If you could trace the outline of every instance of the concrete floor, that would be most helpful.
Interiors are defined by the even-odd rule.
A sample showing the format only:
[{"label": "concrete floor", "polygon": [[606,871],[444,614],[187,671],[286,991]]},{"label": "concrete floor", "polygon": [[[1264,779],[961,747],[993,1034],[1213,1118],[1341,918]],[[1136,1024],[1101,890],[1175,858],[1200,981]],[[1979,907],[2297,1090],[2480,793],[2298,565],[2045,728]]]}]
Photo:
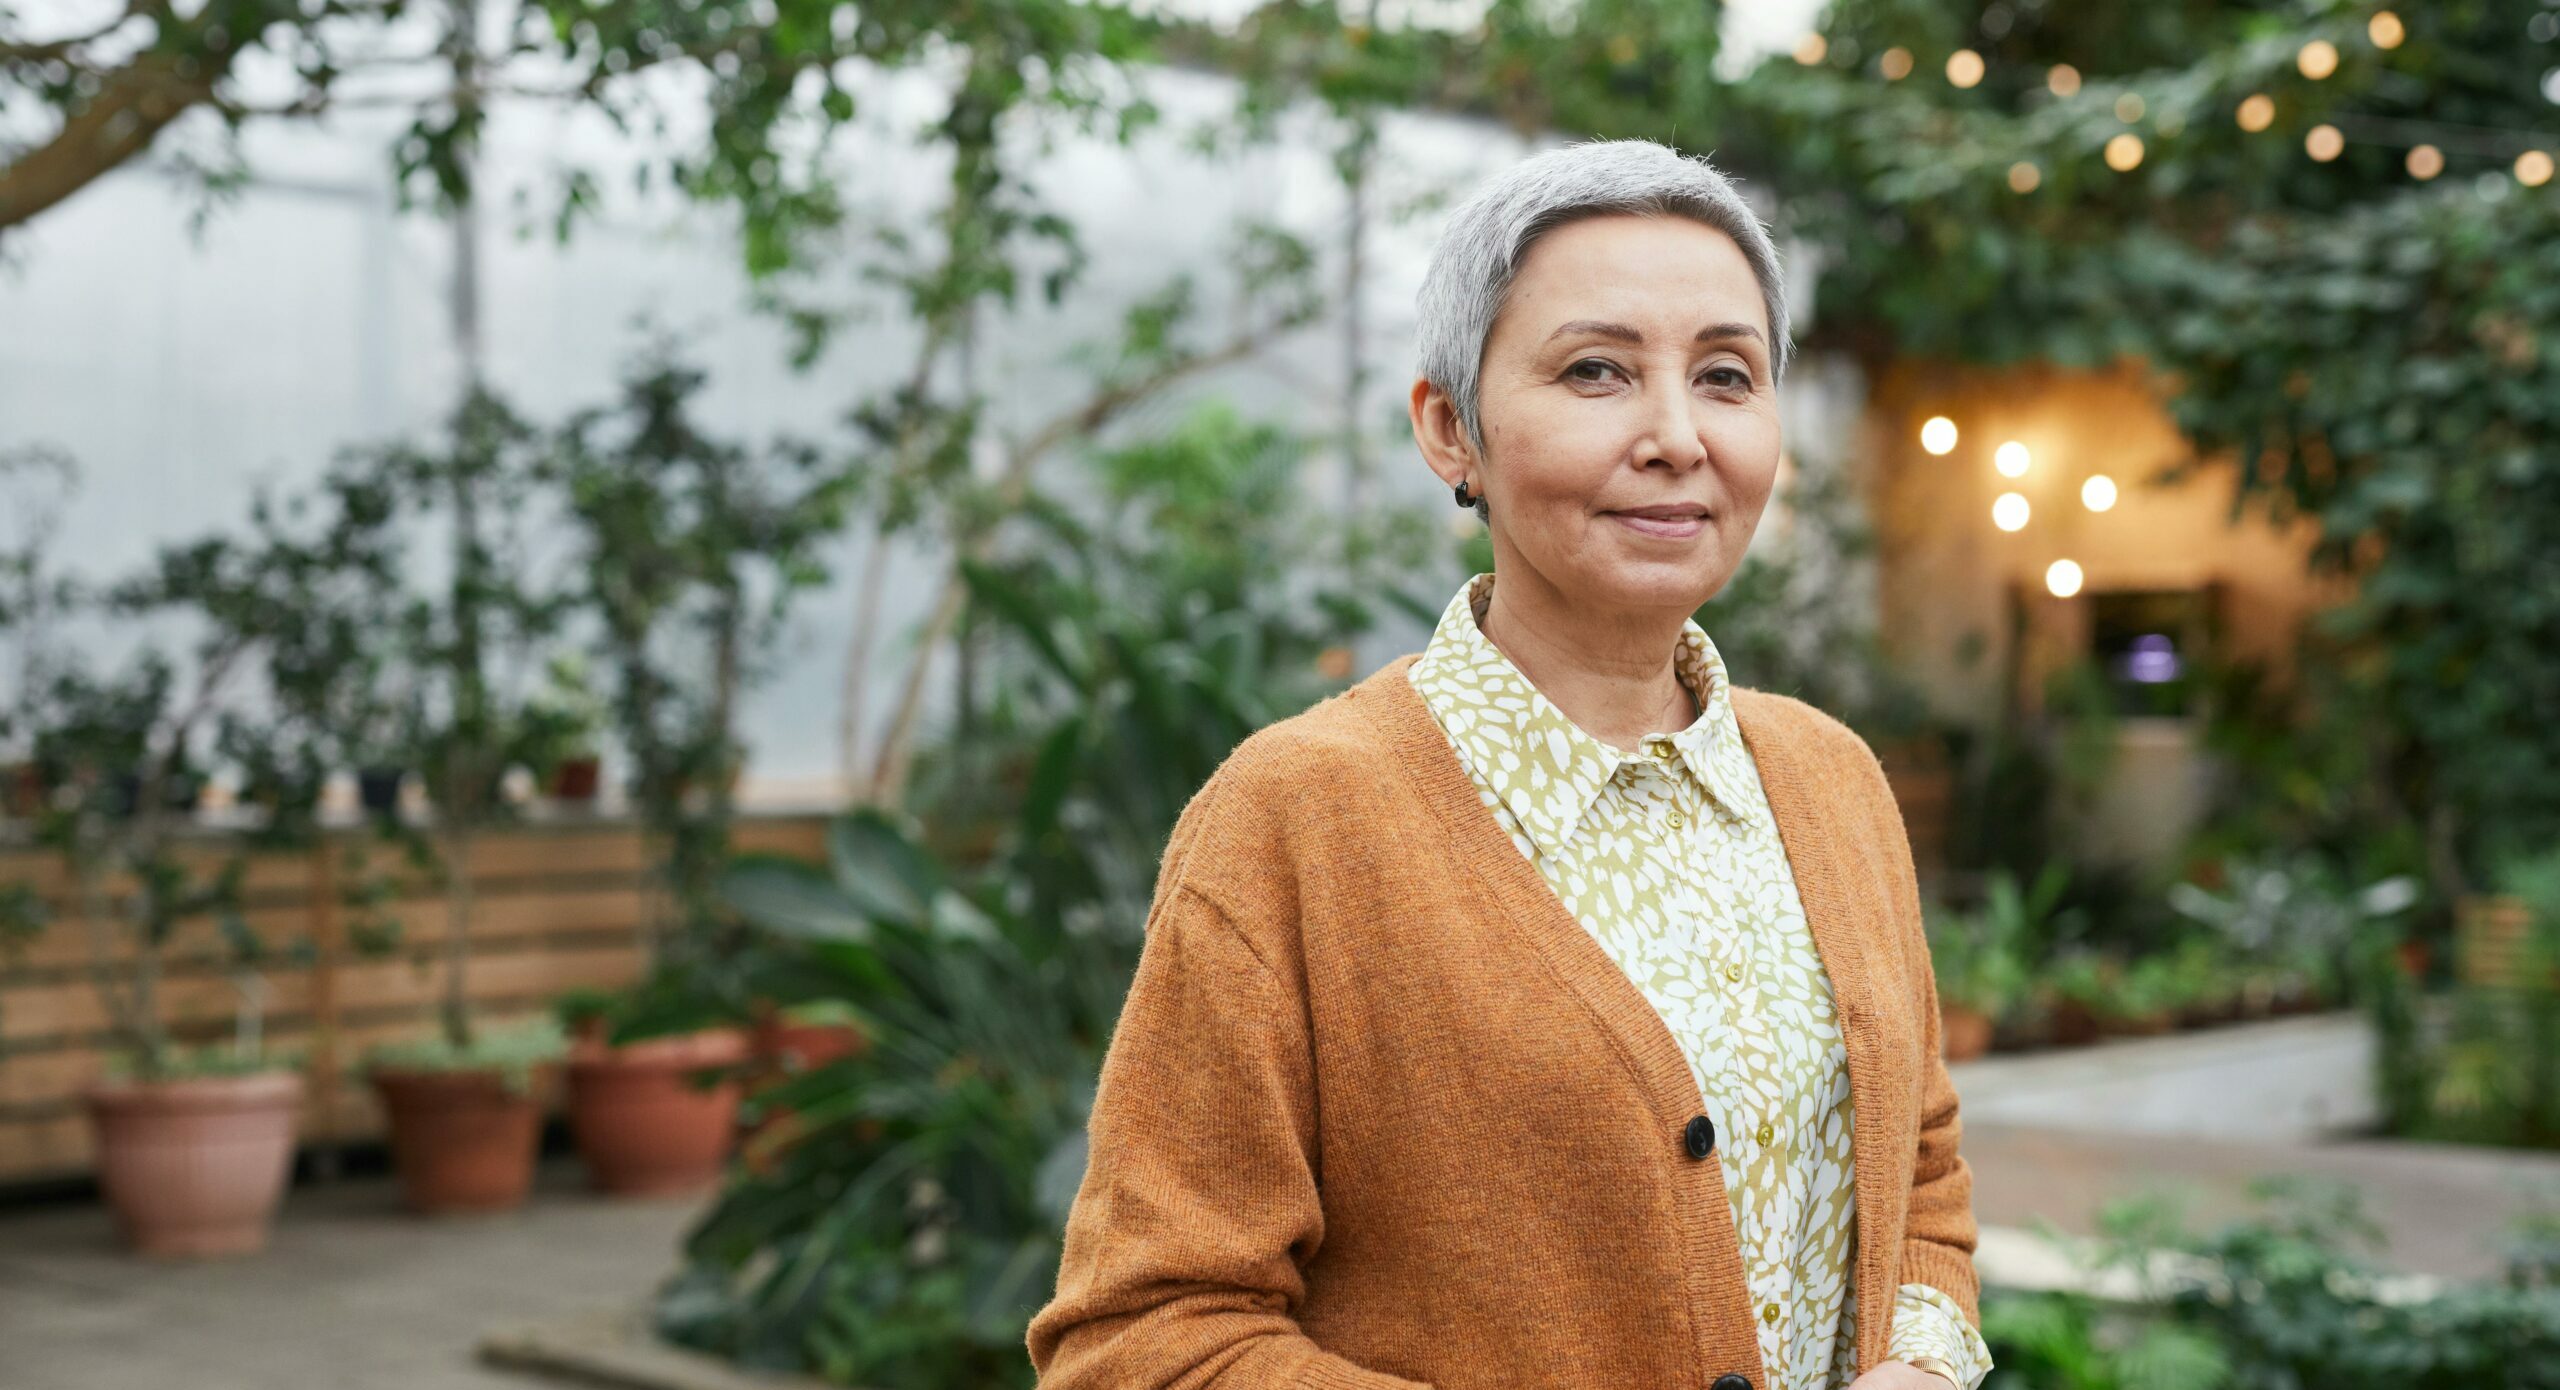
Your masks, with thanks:
[{"label": "concrete floor", "polygon": [[171,1264],[140,1260],[119,1249],[106,1210],[88,1200],[0,1209],[0,1384],[11,1390],[136,1390],[160,1386],[221,1390],[520,1390],[545,1383],[474,1363],[474,1344],[495,1325],[630,1306],[670,1271],[679,1241],[701,1201],[608,1201],[585,1190],[583,1171],[573,1156],[546,1157],[532,1202],[514,1214],[429,1220],[400,1211],[391,1181],[375,1175],[301,1186],[290,1193],[267,1252],[247,1259]]},{"label": "concrete floor", "polygon": [[[516,1214],[430,1221],[401,1212],[390,1180],[377,1174],[302,1185],[290,1194],[269,1252],[248,1260],[172,1265],[141,1261],[118,1249],[106,1211],[82,1197],[0,1208],[0,1385],[9,1390],[127,1390],[168,1385],[211,1390],[520,1390],[547,1382],[474,1363],[476,1341],[494,1328],[630,1309],[663,1278],[700,1202],[610,1202],[585,1191],[577,1160],[555,1149],[542,1168],[536,1199]],[[2246,1210],[2245,1183],[2260,1172],[2312,1173],[2354,1183],[2391,1239],[2384,1266],[2463,1279],[2495,1273],[2506,1228],[2536,1201],[2560,1201],[2560,1157],[2367,1139],[2300,1145],[1967,1125],[1962,1147],[1976,1172],[1976,1214],[1986,1229],[2032,1227],[2039,1217],[2070,1233],[2088,1234],[2105,1199],[2163,1185],[2187,1192],[2198,1224]]]},{"label": "concrete floor", "polygon": [[1975,1212],[1981,1225],[2029,1228],[2041,1217],[2071,1235],[2095,1234],[2097,1213],[2108,1200],[2148,1190],[2167,1190],[2183,1195],[2190,1229],[2202,1231],[2262,1208],[2247,1195],[2248,1181],[2262,1174],[2292,1174],[2344,1183],[2361,1194],[2363,1209],[2388,1242],[2380,1252],[2349,1242],[2348,1249],[2389,1270],[2461,1279],[2493,1278],[2501,1272],[2505,1241],[2518,1220],[2537,1207],[2560,1210],[2560,1155],[2386,1139],[2342,1138],[2301,1145],[2148,1135],[2122,1135],[1967,1124],[1960,1145],[1975,1175]]}]

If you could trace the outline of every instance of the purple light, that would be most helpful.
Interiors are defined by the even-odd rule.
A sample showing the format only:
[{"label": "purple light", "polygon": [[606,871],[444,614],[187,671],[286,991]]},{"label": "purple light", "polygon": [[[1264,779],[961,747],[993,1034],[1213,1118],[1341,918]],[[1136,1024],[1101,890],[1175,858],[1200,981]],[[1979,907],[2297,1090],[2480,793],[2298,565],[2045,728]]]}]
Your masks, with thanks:
[{"label": "purple light", "polygon": [[2145,683],[2160,683],[2176,679],[2182,667],[2170,638],[2164,634],[2151,633],[2136,637],[2122,663],[2122,670],[2129,680]]}]

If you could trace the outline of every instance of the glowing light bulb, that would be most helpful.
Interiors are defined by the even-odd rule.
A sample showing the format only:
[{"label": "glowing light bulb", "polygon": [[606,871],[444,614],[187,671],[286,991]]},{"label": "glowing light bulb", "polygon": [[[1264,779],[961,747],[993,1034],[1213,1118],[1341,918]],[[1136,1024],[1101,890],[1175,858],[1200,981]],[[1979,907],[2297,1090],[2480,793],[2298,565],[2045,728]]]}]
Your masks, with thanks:
[{"label": "glowing light bulb", "polygon": [[2385,10],[2372,15],[2368,23],[2368,36],[2377,48],[2387,50],[2397,48],[2405,38],[2405,26],[2395,13]]},{"label": "glowing light bulb", "polygon": [[2069,63],[2053,65],[2048,74],[2048,88],[2056,96],[2067,97],[2077,93],[2081,86],[2081,74]]},{"label": "glowing light bulb", "polygon": [[1907,48],[1896,46],[1885,51],[1879,58],[1880,70],[1888,81],[1898,81],[1909,75],[1913,66],[1913,57]]},{"label": "glowing light bulb", "polygon": [[1965,90],[1976,86],[1985,76],[1985,61],[1979,53],[1969,49],[1959,49],[1949,57],[1946,66],[1946,74],[1950,84]]},{"label": "glowing light bulb", "polygon": [[2317,162],[2329,162],[2337,159],[2343,150],[2344,141],[2342,133],[2336,126],[2324,123],[2315,127],[2307,133],[2305,141],[2306,152]]},{"label": "glowing light bulb", "polygon": [[1992,509],[1993,522],[2003,531],[2012,532],[2018,531],[2027,524],[2030,514],[2030,505],[2027,498],[2016,492],[2001,493],[1995,500]]},{"label": "glowing light bulb", "polygon": [[2081,568],[2072,560],[2062,559],[2053,562],[2046,571],[2046,584],[2050,593],[2057,597],[2071,597],[2080,590],[2083,580]]},{"label": "glowing light bulb", "polygon": [[2081,491],[2081,497],[2085,506],[2092,512],[2103,512],[2109,510],[2116,502],[2118,495],[2117,486],[2108,475],[2098,474],[2085,479]]},{"label": "glowing light bulb", "polygon": [[2553,155],[2541,150],[2529,150],[2517,158],[2514,167],[2514,177],[2526,187],[2539,187],[2551,181],[2555,171]]},{"label": "glowing light bulb", "polygon": [[1999,472],[2005,476],[2014,478],[2024,476],[2031,464],[2031,455],[2026,446],[2015,440],[2002,443],[1995,452],[1995,465]]},{"label": "glowing light bulb", "polygon": [[1920,433],[1921,444],[1930,454],[1944,456],[1955,448],[1959,436],[1956,424],[1949,418],[1936,415],[1925,422]]},{"label": "glowing light bulb", "polygon": [[2139,166],[2144,156],[2144,146],[2140,137],[2126,131],[2110,139],[2105,147],[2104,158],[2109,167],[2118,172],[2129,172]]},{"label": "glowing light bulb", "polygon": [[1795,47],[1793,57],[1802,65],[1811,66],[1823,62],[1828,52],[1827,40],[1818,32],[1809,32],[1803,36]]},{"label": "glowing light bulb", "polygon": [[2272,98],[2264,94],[2252,94],[2239,105],[2236,117],[2238,125],[2245,131],[2252,133],[2262,132],[2272,124],[2276,113]]},{"label": "glowing light bulb", "polygon": [[2013,192],[2020,194],[2032,193],[2041,184],[2041,171],[2032,161],[2021,161],[2012,165],[2008,173],[2008,185]]},{"label": "glowing light bulb", "polygon": [[2421,144],[2410,150],[2406,159],[2407,170],[2413,177],[2423,181],[2433,179],[2443,172],[2445,161],[2441,150],[2430,144]]},{"label": "glowing light bulb", "polygon": [[2335,45],[2324,39],[2318,39],[2305,44],[2297,55],[2297,66],[2304,76],[2316,81],[2325,79],[2336,71],[2339,61],[2339,55]]}]

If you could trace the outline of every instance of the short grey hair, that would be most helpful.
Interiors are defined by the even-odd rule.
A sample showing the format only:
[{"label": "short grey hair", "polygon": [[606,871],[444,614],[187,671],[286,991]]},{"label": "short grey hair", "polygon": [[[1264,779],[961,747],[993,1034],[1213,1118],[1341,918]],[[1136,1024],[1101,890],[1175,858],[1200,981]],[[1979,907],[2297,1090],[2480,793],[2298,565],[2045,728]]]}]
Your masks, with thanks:
[{"label": "short grey hair", "polygon": [[[1447,394],[1479,457],[1484,453],[1480,408],[1481,365],[1485,344],[1530,246],[1545,233],[1580,218],[1615,213],[1686,216],[1725,233],[1738,245],[1759,283],[1770,329],[1773,381],[1782,380],[1792,352],[1782,270],[1765,225],[1730,182],[1703,157],[1690,157],[1654,140],[1622,139],[1577,142],[1526,157],[1498,174],[1455,212],[1436,244],[1417,297],[1417,352],[1419,373]],[[1489,519],[1488,509],[1479,497],[1475,510]]]}]

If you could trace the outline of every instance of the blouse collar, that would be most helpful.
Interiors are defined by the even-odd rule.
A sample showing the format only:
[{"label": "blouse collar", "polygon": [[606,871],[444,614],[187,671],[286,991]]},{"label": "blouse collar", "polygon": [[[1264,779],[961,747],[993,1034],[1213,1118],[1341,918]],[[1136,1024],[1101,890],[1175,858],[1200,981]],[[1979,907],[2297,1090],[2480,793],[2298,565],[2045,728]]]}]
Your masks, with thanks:
[{"label": "blouse collar", "polygon": [[1494,573],[1475,574],[1450,600],[1410,674],[1441,726],[1474,767],[1503,770],[1488,779],[1527,835],[1546,853],[1569,844],[1590,806],[1621,768],[1657,759],[1682,771],[1727,812],[1741,818],[1750,815],[1731,756],[1741,750],[1724,661],[1696,619],[1686,619],[1674,651],[1675,671],[1699,705],[1699,715],[1683,730],[1649,733],[1636,752],[1623,752],[1583,730],[1559,709],[1485,636],[1474,615],[1478,602],[1489,600]]}]

